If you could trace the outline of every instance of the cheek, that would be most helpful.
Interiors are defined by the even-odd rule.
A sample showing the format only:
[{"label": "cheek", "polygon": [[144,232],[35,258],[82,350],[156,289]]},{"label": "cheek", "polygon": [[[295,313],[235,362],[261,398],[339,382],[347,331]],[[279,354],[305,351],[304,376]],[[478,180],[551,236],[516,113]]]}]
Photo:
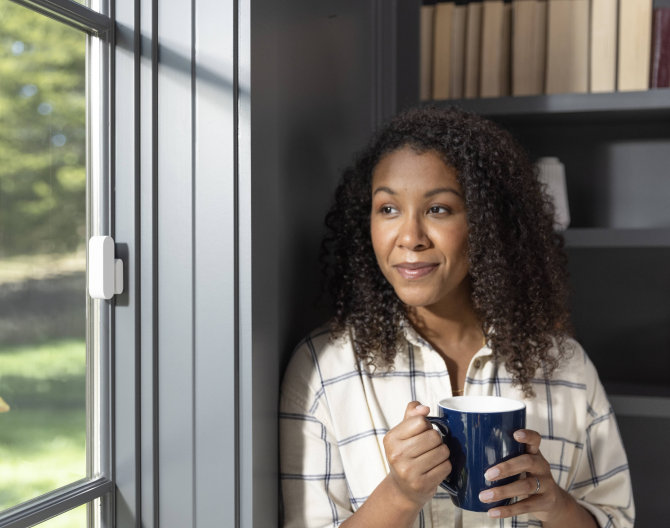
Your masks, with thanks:
[{"label": "cheek", "polygon": [[371,225],[371,237],[373,249],[376,257],[377,262],[383,274],[389,279],[387,271],[387,265],[388,259],[394,247],[394,239],[391,233],[372,222]]},{"label": "cheek", "polygon": [[441,251],[449,261],[451,269],[461,269],[465,268],[465,274],[469,269],[468,232],[467,225],[456,227],[440,233],[439,238],[439,247]]}]

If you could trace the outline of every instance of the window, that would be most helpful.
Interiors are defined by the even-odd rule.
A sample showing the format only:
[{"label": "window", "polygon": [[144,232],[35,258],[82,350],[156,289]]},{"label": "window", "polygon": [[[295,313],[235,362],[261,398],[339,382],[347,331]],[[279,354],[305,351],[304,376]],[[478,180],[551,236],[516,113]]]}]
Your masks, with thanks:
[{"label": "window", "polygon": [[105,74],[106,32],[110,24],[109,17],[72,1],[29,0],[0,0],[0,526],[27,526],[49,519],[44,526],[76,528],[99,524],[99,498],[110,489],[108,453],[109,415],[106,333],[107,308],[86,295],[86,242],[91,235],[104,232],[108,197],[104,185],[107,138],[103,137]]}]

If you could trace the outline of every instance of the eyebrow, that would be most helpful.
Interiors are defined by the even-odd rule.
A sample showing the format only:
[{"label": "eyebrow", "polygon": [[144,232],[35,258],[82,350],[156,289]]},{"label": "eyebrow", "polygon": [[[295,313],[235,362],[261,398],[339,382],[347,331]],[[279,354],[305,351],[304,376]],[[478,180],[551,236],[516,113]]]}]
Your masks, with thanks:
[{"label": "eyebrow", "polygon": [[[423,197],[428,198],[438,194],[447,192],[448,193],[452,193],[460,197],[462,195],[454,189],[446,187],[434,189],[425,194]],[[397,193],[388,187],[383,186],[379,187],[374,191],[373,196],[382,191],[387,193],[391,195],[396,195]]]}]

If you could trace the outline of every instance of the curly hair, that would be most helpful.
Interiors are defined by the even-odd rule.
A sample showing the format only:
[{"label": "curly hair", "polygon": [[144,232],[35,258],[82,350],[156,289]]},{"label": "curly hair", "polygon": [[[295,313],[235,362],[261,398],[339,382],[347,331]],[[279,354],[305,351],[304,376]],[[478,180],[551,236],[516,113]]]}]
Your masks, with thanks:
[{"label": "curly hair", "polygon": [[[563,237],[554,231],[554,208],[538,181],[528,156],[510,134],[482,117],[459,109],[428,107],[407,110],[393,119],[374,135],[366,148],[357,154],[353,164],[344,170],[325,222],[327,230],[321,248],[324,287],[334,304],[334,315],[330,321],[331,339],[351,328],[357,358],[368,365],[392,367],[401,342],[402,326],[408,322],[408,307],[400,299],[379,268],[372,245],[370,228],[372,171],[384,155],[408,147],[419,153],[434,151],[450,166],[454,168],[463,191],[468,225],[468,254],[473,306],[496,362],[502,362],[528,397],[534,396],[532,380],[539,368],[548,379],[567,352],[565,339],[573,334],[568,305],[569,292],[567,266]],[[549,353],[555,345],[559,353]]]}]

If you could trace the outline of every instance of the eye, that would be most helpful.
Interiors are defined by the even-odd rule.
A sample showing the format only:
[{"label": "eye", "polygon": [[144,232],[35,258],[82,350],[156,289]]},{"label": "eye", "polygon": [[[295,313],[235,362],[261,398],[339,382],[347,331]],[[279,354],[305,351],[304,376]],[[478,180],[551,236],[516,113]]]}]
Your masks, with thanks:
[{"label": "eye", "polygon": [[393,207],[391,206],[383,206],[381,209],[382,214],[392,214],[398,211]]},{"label": "eye", "polygon": [[437,206],[432,206],[428,211],[432,214],[449,213],[451,212],[447,207],[441,206],[439,206],[435,205]]}]

